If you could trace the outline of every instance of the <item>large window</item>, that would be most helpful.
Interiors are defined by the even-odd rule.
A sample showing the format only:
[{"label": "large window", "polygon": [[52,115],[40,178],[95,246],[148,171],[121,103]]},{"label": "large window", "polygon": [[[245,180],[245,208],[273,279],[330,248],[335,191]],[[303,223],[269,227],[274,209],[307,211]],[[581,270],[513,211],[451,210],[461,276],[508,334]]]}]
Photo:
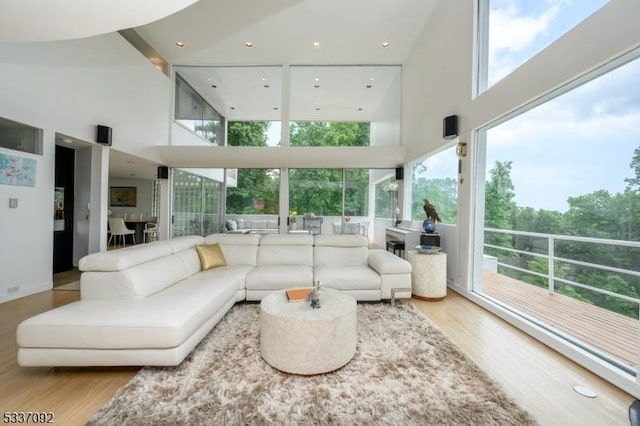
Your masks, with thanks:
[{"label": "large window", "polygon": [[510,73],[604,5],[609,0],[583,0],[577,1],[555,0],[540,1],[522,0],[479,0],[479,68],[479,92],[490,87]]},{"label": "large window", "polygon": [[401,94],[401,66],[292,66],[291,71],[290,94],[290,146],[373,146],[398,145],[400,140]]},{"label": "large window", "polygon": [[481,169],[487,170],[478,190],[484,197],[484,244],[476,250],[476,264],[481,266],[473,290],[493,299],[570,341],[634,375],[637,368],[640,290],[640,129],[640,58],[614,69],[614,63],[600,71],[602,75],[514,118],[484,130],[480,134]]},{"label": "large window", "polygon": [[219,113],[177,73],[176,78],[175,121],[199,136],[213,145],[224,145],[224,135],[223,120]]},{"label": "large window", "polygon": [[423,208],[425,200],[429,200],[435,207],[443,223],[455,224],[457,216],[457,197],[458,183],[457,179],[458,161],[456,154],[456,147],[452,146],[413,165],[412,170],[412,187],[411,220],[425,220],[426,216]]}]

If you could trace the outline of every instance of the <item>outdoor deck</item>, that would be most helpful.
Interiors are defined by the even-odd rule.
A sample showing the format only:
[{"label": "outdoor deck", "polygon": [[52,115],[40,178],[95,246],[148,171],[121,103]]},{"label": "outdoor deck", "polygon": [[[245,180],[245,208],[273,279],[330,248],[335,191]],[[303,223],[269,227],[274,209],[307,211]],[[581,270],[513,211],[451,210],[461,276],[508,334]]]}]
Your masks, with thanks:
[{"label": "outdoor deck", "polygon": [[485,270],[483,277],[483,290],[485,294],[494,298],[523,312],[536,317],[548,324],[564,332],[608,353],[624,363],[635,368],[638,361],[638,350],[640,331],[640,321],[577,300],[557,293],[551,294],[546,290],[503,275]]}]

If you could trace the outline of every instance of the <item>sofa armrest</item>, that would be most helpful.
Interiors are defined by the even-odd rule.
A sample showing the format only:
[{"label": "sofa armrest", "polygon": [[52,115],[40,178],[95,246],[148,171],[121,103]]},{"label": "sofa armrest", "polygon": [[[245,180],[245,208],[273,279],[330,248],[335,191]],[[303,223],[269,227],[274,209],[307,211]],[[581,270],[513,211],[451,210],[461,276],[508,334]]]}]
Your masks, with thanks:
[{"label": "sofa armrest", "polygon": [[382,249],[373,249],[369,251],[368,261],[368,265],[380,275],[391,274],[402,274],[411,273],[412,269],[409,262],[397,256],[392,253]]}]

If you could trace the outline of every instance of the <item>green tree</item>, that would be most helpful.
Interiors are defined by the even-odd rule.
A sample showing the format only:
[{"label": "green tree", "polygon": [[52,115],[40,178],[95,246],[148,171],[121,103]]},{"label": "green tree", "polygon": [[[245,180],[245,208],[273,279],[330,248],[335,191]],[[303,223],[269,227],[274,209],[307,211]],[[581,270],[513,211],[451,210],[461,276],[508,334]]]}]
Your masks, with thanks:
[{"label": "green tree", "polygon": [[289,134],[291,146],[369,146],[370,130],[370,123],[341,122],[312,122],[292,122],[290,126]]},{"label": "green tree", "polygon": [[[485,185],[485,227],[489,228],[508,229],[511,227],[511,218],[516,207],[514,200],[515,195],[514,186],[510,176],[512,164],[512,161],[496,161],[495,165],[490,171],[490,178]],[[500,233],[490,232],[485,232],[485,243],[500,247],[513,248],[512,239],[509,235]],[[485,251],[486,254],[492,255],[498,257],[500,261],[517,258],[516,253],[489,247]]]},{"label": "green tree", "polygon": [[[227,213],[238,214],[278,214],[279,198],[279,172],[271,169],[238,169],[236,187],[228,187],[226,197]],[[262,121],[254,122],[230,122],[228,126],[228,137],[227,141],[229,146],[267,146],[267,138],[266,134],[271,123]],[[256,199],[264,200],[264,209],[258,209],[254,203]]]},{"label": "green tree", "polygon": [[426,216],[423,207],[425,199],[428,199],[436,208],[440,217],[444,223],[455,224],[457,215],[457,180],[452,178],[439,178],[429,179],[425,177],[414,179],[412,191],[413,195],[411,210],[411,217],[415,220],[425,220]]}]

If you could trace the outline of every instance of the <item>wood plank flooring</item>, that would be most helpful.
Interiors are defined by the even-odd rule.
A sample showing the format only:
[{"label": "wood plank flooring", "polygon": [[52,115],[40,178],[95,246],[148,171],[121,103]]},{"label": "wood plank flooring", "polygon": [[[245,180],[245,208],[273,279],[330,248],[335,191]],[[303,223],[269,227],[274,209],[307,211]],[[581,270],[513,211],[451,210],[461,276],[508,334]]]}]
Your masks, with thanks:
[{"label": "wood plank flooring", "polygon": [[627,365],[635,368],[638,358],[638,341],[640,334],[640,321],[607,310],[558,293],[551,294],[545,289],[528,284],[501,274],[484,271],[483,276],[483,292],[488,295],[520,311],[533,316],[562,331],[610,354]]},{"label": "wood plank flooring", "polygon": [[[634,398],[607,383],[454,292],[450,291],[447,298],[439,302],[412,301],[417,307],[467,353],[495,380],[503,386],[507,393],[537,418],[542,425],[628,425],[627,410]],[[139,368],[22,368],[17,365],[16,356],[15,330],[20,321],[38,313],[78,299],[79,291],[48,291],[0,305],[0,406],[3,411],[49,411],[55,413],[55,424],[81,425],[135,375]],[[574,384],[586,385],[598,392],[598,398],[592,399],[583,397],[571,390]]]}]

